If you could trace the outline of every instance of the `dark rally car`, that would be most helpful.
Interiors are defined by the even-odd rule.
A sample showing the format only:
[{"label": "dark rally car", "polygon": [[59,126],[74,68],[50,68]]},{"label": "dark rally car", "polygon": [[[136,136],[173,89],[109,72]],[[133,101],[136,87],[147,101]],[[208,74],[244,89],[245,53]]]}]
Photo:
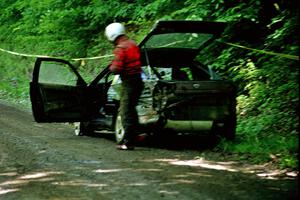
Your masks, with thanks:
[{"label": "dark rally car", "polygon": [[[196,61],[195,58],[201,51],[205,47],[218,37],[224,30],[226,24],[219,22],[187,21],[158,21],[150,32],[139,45],[141,49],[142,56],[143,72],[142,77],[146,85],[137,107],[141,127],[145,127],[144,131],[162,134],[169,131],[180,133],[199,133],[218,134],[228,139],[233,139],[235,135],[236,119],[236,97],[235,88],[231,82],[222,79],[210,68]],[[34,118],[38,122],[76,122],[75,135],[85,135],[97,130],[109,129],[115,131],[116,141],[121,141],[124,136],[121,117],[118,112],[119,100],[120,77],[111,73],[107,67],[90,83],[86,83],[71,63],[64,60],[52,58],[37,58],[34,68],[32,80],[30,84],[30,94]]]}]

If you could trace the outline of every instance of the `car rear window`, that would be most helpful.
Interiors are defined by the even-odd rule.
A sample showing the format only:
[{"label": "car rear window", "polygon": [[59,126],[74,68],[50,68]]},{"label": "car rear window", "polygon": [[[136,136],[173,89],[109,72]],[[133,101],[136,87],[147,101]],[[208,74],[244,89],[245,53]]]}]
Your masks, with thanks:
[{"label": "car rear window", "polygon": [[196,33],[168,33],[166,34],[160,34],[151,36],[151,38],[145,43],[145,47],[148,48],[179,48],[196,49],[200,48],[204,43],[213,37],[213,34],[208,34],[200,33],[202,34]]}]

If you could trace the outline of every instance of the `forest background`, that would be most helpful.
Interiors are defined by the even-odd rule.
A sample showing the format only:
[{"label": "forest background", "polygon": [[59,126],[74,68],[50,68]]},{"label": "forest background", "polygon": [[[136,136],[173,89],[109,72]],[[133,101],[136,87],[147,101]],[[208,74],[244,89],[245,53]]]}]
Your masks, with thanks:
[{"label": "forest background", "polygon": [[[31,54],[45,55],[67,59],[92,57],[112,54],[112,45],[105,39],[103,31],[106,25],[114,21],[123,22],[127,26],[129,36],[139,43],[158,19],[170,20],[175,19],[217,21],[228,22],[228,27],[219,42],[209,47],[204,54],[196,58],[209,65],[226,79],[230,79],[238,86],[237,109],[238,124],[236,140],[232,142],[223,140],[212,150],[229,155],[233,155],[240,160],[245,160],[255,163],[270,163],[281,168],[298,169],[299,121],[298,111],[299,93],[299,7],[296,0],[246,0],[242,1],[234,0],[189,0],[183,1],[169,0],[21,0],[8,0],[0,2],[0,99],[13,102],[26,108],[30,109],[29,86],[35,58],[10,54],[5,50]],[[90,80],[97,75],[103,67],[107,66],[110,58],[104,58],[93,60],[80,60],[74,63],[84,75],[86,79]],[[234,46],[228,43],[238,44],[244,47]]]}]

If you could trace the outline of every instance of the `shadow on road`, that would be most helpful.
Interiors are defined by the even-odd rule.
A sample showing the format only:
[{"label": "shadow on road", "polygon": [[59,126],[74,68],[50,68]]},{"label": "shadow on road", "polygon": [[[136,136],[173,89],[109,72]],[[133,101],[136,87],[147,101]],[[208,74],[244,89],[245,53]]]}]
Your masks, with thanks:
[{"label": "shadow on road", "polygon": [[213,148],[217,145],[219,141],[218,137],[212,136],[203,135],[187,134],[182,135],[174,134],[169,134],[165,135],[163,134],[161,135],[154,135],[147,137],[144,141],[140,142],[141,147],[142,146],[160,148],[177,150],[190,149],[204,150]]},{"label": "shadow on road", "polygon": [[[192,134],[166,134],[151,134],[143,135],[138,138],[136,142],[136,146],[165,149],[174,150],[182,150],[186,149],[195,150],[203,150],[212,149],[220,143],[220,138],[214,135]],[[115,141],[115,135],[111,132],[96,132],[89,136],[90,137],[103,138],[108,140]]]}]

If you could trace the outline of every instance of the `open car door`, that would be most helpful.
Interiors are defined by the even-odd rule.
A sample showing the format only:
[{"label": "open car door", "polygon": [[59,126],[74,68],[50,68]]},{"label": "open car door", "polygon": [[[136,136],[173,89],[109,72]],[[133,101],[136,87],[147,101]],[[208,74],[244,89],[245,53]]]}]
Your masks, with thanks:
[{"label": "open car door", "polygon": [[32,105],[32,109],[34,117],[37,122],[64,122],[85,121],[90,115],[91,106],[88,102],[92,100],[89,95],[91,92],[86,83],[76,70],[74,66],[67,61],[53,58],[37,58],[34,68],[32,82],[30,82],[30,96]]}]

